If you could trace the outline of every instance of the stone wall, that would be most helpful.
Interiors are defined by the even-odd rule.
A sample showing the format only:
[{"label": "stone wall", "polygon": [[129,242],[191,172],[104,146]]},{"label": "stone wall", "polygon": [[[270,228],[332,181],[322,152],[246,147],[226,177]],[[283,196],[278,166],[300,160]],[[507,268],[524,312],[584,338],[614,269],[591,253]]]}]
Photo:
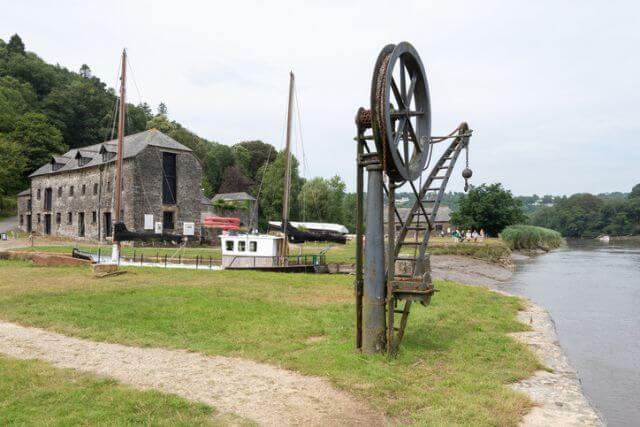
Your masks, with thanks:
[{"label": "stone wall", "polygon": [[[144,214],[153,214],[154,222],[163,220],[163,212],[170,211],[174,213],[175,230],[164,230],[182,235],[184,222],[194,222],[196,233],[199,232],[201,221],[201,202],[202,168],[197,158],[190,152],[172,151],[149,146],[136,156],[135,160],[136,166],[136,174],[134,184],[134,201],[135,211],[140,214],[135,217],[134,228],[141,231],[144,227]],[[163,205],[162,200],[162,186],[163,182],[162,167],[162,151],[173,152],[177,155],[176,173],[177,177],[176,186],[176,193],[177,199],[175,205]]]},{"label": "stone wall", "polygon": [[[99,166],[58,173],[36,176],[31,179],[32,205],[32,230],[40,234],[45,234],[46,215],[51,215],[51,235],[88,240],[105,240],[105,234],[105,212],[111,212],[111,221],[116,220],[113,210],[115,182],[115,162],[111,162]],[[199,162],[192,153],[176,151],[177,157],[177,204],[168,206],[162,204],[162,150],[149,145],[133,159],[125,159],[123,163],[123,188],[122,199],[123,221],[130,231],[144,231],[144,214],[154,214],[154,221],[162,221],[163,211],[174,211],[175,232],[181,235],[183,222],[196,222],[196,232],[199,232],[200,216],[200,201],[202,168]],[[28,197],[18,197],[18,213],[25,216],[25,223],[21,228],[26,231],[26,201]],[[45,210],[45,188],[52,188],[52,201],[50,209]],[[79,216],[84,211],[85,237],[79,237]],[[40,188],[40,198],[36,196]]]}]

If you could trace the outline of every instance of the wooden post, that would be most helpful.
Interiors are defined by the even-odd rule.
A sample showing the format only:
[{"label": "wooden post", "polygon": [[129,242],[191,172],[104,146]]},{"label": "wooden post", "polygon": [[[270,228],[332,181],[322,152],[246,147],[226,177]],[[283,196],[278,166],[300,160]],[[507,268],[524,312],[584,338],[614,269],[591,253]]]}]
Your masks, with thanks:
[{"label": "wooden post", "polygon": [[[125,109],[126,105],[125,101],[126,95],[126,50],[123,50],[122,57],[121,85],[120,90],[119,111],[117,152],[115,182],[115,195],[114,199],[115,219],[115,224],[122,222],[121,213],[122,172],[123,156],[123,141],[125,129],[126,113]],[[120,250],[120,243],[114,237],[113,242],[112,259],[119,260]],[[115,237],[115,226],[113,231]]]},{"label": "wooden post", "polygon": [[293,72],[290,72],[289,98],[288,102],[287,125],[285,152],[285,157],[283,185],[284,195],[283,193],[282,224],[283,234],[284,238],[282,244],[281,256],[283,261],[282,265],[286,265],[286,258],[289,252],[288,247],[288,237],[287,228],[289,220],[289,211],[290,175],[290,162],[291,154],[290,150],[292,122],[293,98],[294,83],[295,79]]}]

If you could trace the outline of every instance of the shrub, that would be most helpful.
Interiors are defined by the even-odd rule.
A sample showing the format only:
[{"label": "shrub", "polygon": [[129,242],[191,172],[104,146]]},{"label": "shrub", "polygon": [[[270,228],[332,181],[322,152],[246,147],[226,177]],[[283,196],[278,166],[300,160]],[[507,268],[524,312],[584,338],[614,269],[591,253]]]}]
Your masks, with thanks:
[{"label": "shrub", "polygon": [[541,249],[547,251],[559,247],[563,241],[561,234],[556,231],[546,228],[528,225],[514,225],[504,229],[499,237],[513,250],[530,250]]}]

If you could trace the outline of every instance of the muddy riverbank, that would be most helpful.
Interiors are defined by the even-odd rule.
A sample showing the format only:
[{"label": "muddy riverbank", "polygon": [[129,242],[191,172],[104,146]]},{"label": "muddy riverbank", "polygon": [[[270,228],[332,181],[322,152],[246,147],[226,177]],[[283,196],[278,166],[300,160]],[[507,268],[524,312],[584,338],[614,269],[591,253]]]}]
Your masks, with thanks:
[{"label": "muddy riverbank", "polygon": [[[547,426],[551,425],[574,426],[603,426],[602,420],[583,392],[581,384],[575,369],[571,366],[563,350],[559,344],[554,322],[548,312],[543,308],[526,299],[526,309],[519,313],[519,320],[530,325],[531,331],[513,334],[514,338],[526,344],[546,367],[553,372],[538,371],[531,377],[513,384],[513,388],[526,394],[536,403],[536,407],[523,418],[523,426]],[[476,286],[481,286],[507,295],[504,289],[513,276],[514,269],[467,257],[445,256],[431,256],[432,272],[434,280],[449,280]]]}]

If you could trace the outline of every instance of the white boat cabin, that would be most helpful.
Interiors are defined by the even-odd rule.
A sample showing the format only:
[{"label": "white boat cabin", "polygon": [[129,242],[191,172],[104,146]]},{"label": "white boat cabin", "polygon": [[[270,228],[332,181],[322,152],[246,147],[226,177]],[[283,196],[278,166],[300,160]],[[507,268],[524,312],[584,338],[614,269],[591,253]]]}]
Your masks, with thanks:
[{"label": "white boat cabin", "polygon": [[261,234],[224,234],[220,236],[222,249],[222,267],[242,268],[261,267],[270,267],[277,266],[282,244],[281,244],[283,237]]}]

